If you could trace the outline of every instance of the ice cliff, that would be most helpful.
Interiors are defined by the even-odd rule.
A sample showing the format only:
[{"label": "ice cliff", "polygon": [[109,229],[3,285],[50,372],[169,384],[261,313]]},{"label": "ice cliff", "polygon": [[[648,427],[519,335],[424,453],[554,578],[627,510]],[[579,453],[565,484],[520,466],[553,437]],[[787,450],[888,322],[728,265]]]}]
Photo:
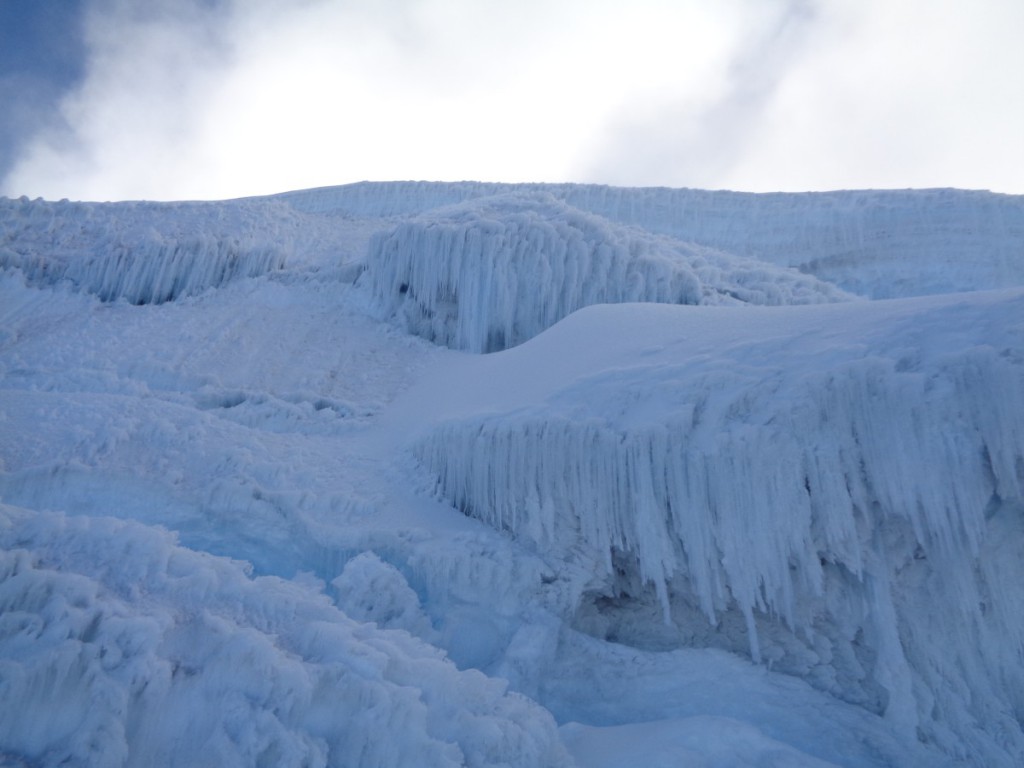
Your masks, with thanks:
[{"label": "ice cliff", "polygon": [[550,195],[533,193],[495,196],[426,214],[372,237],[366,265],[372,292],[386,315],[400,318],[406,329],[437,343],[476,352],[491,352],[520,344],[580,308],[598,303],[653,302],[676,304],[798,304],[845,300],[851,298],[831,285],[792,270],[617,225],[561,203]]},{"label": "ice cliff", "polygon": [[[674,646],[707,643],[749,654],[875,711],[964,758],[987,755],[994,765],[1024,758],[1024,740],[1018,726],[1024,712],[1024,596],[1019,589],[1024,542],[1024,295],[1020,291],[933,303],[707,310],[653,305],[605,306],[582,310],[532,341],[500,355],[455,397],[464,403],[485,402],[473,389],[491,393],[479,417],[465,416],[441,424],[419,445],[418,455],[437,475],[439,492],[466,512],[562,558],[591,557],[607,581],[580,610],[580,625],[623,641]],[[668,627],[658,629],[634,603],[655,600]],[[966,748],[943,736],[948,728],[958,734]],[[599,349],[584,349],[584,339],[601,340]],[[543,372],[532,384],[519,371]],[[504,388],[530,393],[503,397]],[[707,631],[694,629],[702,613]]]}]

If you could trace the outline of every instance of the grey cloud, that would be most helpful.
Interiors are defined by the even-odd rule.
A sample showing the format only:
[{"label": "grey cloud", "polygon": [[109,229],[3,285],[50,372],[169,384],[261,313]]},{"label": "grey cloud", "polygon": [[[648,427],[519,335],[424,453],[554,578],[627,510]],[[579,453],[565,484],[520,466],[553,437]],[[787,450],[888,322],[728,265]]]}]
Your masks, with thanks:
[{"label": "grey cloud", "polygon": [[58,141],[58,137],[67,135],[68,127],[60,112],[60,100],[80,84],[84,76],[86,51],[82,35],[82,3],[78,0],[65,0],[49,3],[10,0],[0,3],[0,103],[3,107],[0,111],[0,179],[8,172],[27,143],[39,132],[47,131]]},{"label": "grey cloud", "polygon": [[[231,56],[227,33],[234,5],[226,0],[75,0],[76,13],[72,39],[79,48],[76,79],[58,83],[38,69],[0,78],[0,97],[14,92],[19,97],[0,123],[0,142],[4,151],[0,158],[0,191],[14,195],[27,191],[21,170],[28,166],[40,180],[41,190],[30,189],[28,193],[54,196],[53,188],[63,187],[62,180],[78,179],[115,160],[123,174],[148,175],[147,165],[189,140],[191,123],[202,115],[194,108],[198,96]],[[129,157],[135,146],[148,148],[150,157]],[[48,53],[44,46],[34,54],[44,59]]]}]

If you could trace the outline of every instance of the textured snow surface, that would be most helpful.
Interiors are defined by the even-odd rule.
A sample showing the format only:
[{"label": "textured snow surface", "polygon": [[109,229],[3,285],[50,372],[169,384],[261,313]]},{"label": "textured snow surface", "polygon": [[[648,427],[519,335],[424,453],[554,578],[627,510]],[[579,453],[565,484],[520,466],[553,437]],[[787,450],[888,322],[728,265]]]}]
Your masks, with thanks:
[{"label": "textured snow surface", "polygon": [[565,205],[549,195],[523,194],[487,198],[403,223],[392,232],[376,235],[370,243],[367,265],[373,292],[387,315],[401,317],[408,330],[438,343],[474,352],[491,352],[520,344],[580,308],[599,303],[644,302],[709,305],[743,303],[770,305],[815,303],[852,298],[832,286],[797,272],[622,227]]},{"label": "textured snow surface", "polygon": [[244,564],[182,549],[169,534],[132,523],[105,518],[77,518],[0,506],[0,659],[5,707],[0,723],[0,742],[7,751],[50,765],[73,763],[94,766],[146,765],[291,766],[366,765],[480,766],[507,765],[511,753],[524,765],[570,765],[548,712],[477,671],[459,672],[440,651],[401,632],[388,632],[347,619],[323,596],[275,577],[250,578]]},{"label": "textured snow surface", "polygon": [[[77,203],[0,199],[0,765],[668,766],[1016,767],[1024,762],[1024,269],[1021,198],[951,190],[774,195],[578,186],[394,183],[359,185],[216,203]],[[941,294],[884,301],[850,300],[844,289],[867,295]]]}]

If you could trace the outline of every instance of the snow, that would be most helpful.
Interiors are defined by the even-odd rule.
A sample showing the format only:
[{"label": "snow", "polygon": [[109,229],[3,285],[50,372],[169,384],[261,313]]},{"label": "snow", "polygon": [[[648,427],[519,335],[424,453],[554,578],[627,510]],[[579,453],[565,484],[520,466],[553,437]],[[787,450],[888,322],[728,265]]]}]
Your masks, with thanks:
[{"label": "snow", "polygon": [[479,766],[508,764],[503,753],[513,753],[526,764],[544,766],[569,764],[550,715],[537,705],[476,671],[459,672],[438,650],[402,632],[389,632],[349,620],[320,593],[274,577],[250,578],[244,564],[179,548],[170,534],[128,522],[99,517],[80,518],[4,507],[0,508],[2,629],[0,640],[6,708],[0,726],[0,741],[9,752],[41,758],[46,764],[278,766],[370,765]]},{"label": "snow", "polygon": [[0,199],[0,765],[653,765],[1017,766],[1024,760],[1024,330],[1024,198],[953,190],[770,195],[556,185],[409,184],[364,184],[222,203],[80,203]]}]

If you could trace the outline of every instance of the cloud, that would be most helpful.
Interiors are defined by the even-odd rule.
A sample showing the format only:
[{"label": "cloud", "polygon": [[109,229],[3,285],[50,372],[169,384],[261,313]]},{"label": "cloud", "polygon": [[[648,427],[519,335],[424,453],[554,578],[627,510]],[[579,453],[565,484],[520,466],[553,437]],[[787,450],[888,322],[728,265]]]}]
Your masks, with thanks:
[{"label": "cloud", "polygon": [[1024,107],[1012,73],[1024,70],[1014,32],[1022,27],[1020,4],[1010,0],[913,0],[896,4],[875,0],[641,0],[628,4],[609,1],[383,0],[374,3],[328,0],[86,0],[88,67],[83,84],[62,101],[58,128],[37,129],[0,187],[3,194],[90,199],[230,197],[370,179],[404,178],[563,181],[772,189],[934,184],[1022,189],[1005,166],[1024,165],[1018,136],[1024,131]]},{"label": "cloud", "polygon": [[197,131],[203,111],[208,108],[209,89],[224,68],[228,52],[223,42],[226,20],[223,6],[201,0],[158,0],[143,4],[125,0],[92,0],[84,8],[83,40],[87,50],[84,81],[60,103],[58,119],[36,133],[2,185],[6,194],[38,194],[50,197],[69,196],[93,199],[145,196],[164,182],[173,189],[193,171],[181,159],[190,159],[191,147],[203,140]]},{"label": "cloud", "polygon": [[1024,50],[1018,42],[1024,31],[1024,4],[1010,0],[981,0],[969,3],[952,0],[936,0],[893,3],[883,0],[843,0],[832,5],[808,47],[806,64],[794,69],[780,86],[764,118],[764,130],[755,149],[727,181],[737,185],[753,185],[753,180],[774,180],[787,188],[952,186],[1024,193],[1024,140],[1024,94],[1019,73],[1024,72]]},{"label": "cloud", "polygon": [[78,0],[66,0],[59,4],[0,3],[0,104],[4,105],[0,113],[0,178],[12,167],[25,142],[38,131],[47,130],[56,135],[69,127],[62,124],[57,104],[64,94],[78,85],[84,75],[81,63],[84,53],[80,32],[81,10]]},{"label": "cloud", "polygon": [[605,143],[579,172],[583,178],[606,179],[622,184],[718,186],[755,146],[764,116],[784,79],[802,62],[807,39],[813,34],[819,11],[810,0],[786,0],[774,3],[763,0],[735,5],[731,27],[734,32],[718,70],[721,82],[710,92],[697,91],[680,80],[651,97],[628,104],[608,122]]},{"label": "cloud", "polygon": [[1018,74],[1024,70],[1024,49],[1016,42],[1024,31],[1024,4],[996,0],[966,4],[949,0],[892,3],[885,0],[838,0],[815,3],[786,0],[759,4],[765,14],[735,39],[726,82],[712,101],[700,101],[684,90],[617,118],[610,125],[605,144],[580,176],[613,179],[616,183],[702,186],[760,191],[876,187],[944,186],[985,187],[1008,192],[1024,192],[1024,180],[1017,169],[1024,167],[1024,93]]},{"label": "cloud", "polygon": [[[715,45],[717,19],[700,10],[699,2],[649,2],[624,13],[618,4],[576,0],[555,4],[534,0],[518,3],[423,0],[395,4],[385,12],[358,11],[344,4],[324,3],[302,14],[284,13],[271,23],[261,18],[239,42],[242,65],[233,70],[225,95],[208,119],[217,126],[215,155],[226,168],[241,169],[247,157],[260,157],[248,173],[256,186],[259,174],[281,179],[293,168],[291,187],[373,178],[482,179],[513,181],[557,181],[570,179],[573,168],[592,146],[609,112],[633,92],[657,90],[691,70],[695,88],[697,65]],[[321,148],[317,157],[310,162],[309,147]],[[260,99],[261,90],[277,96]],[[248,135],[245,126],[261,126]]]}]

